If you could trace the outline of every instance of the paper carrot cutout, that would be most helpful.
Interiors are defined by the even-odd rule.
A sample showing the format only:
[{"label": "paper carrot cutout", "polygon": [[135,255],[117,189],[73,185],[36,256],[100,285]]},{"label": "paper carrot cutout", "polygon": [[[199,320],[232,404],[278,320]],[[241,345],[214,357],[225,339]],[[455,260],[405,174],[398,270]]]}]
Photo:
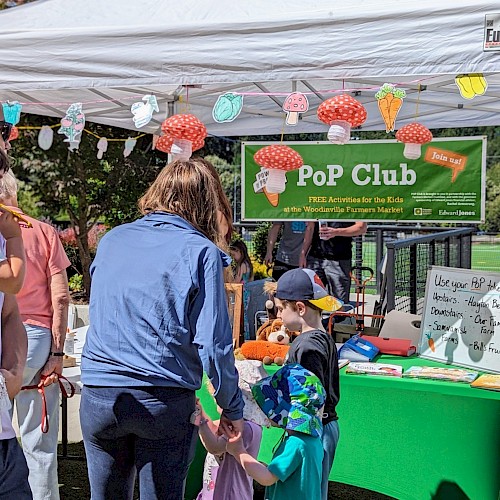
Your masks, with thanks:
[{"label": "paper carrot cutout", "polygon": [[386,127],[386,132],[394,131],[396,118],[398,113],[402,106],[404,97],[406,97],[406,92],[401,89],[396,89],[394,85],[392,84],[385,83],[375,95],[378,101],[378,106]]}]

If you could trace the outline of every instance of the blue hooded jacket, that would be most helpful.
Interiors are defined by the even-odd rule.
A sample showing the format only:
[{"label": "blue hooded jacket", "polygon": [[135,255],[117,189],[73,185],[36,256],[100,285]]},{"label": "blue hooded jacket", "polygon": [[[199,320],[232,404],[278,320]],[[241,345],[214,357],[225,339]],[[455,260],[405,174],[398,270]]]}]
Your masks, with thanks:
[{"label": "blue hooded jacket", "polygon": [[215,388],[215,398],[227,417],[234,420],[242,417],[243,402],[239,388],[232,345],[232,331],[227,310],[227,302],[223,279],[223,268],[229,264],[230,258],[202,234],[181,217],[163,212],[154,212],[132,223],[116,227],[104,236],[100,242],[95,259],[91,267],[92,281],[90,304],[90,324],[82,356],[82,382],[86,385],[110,387],[153,386],[178,387],[194,390],[200,389],[204,369]]}]

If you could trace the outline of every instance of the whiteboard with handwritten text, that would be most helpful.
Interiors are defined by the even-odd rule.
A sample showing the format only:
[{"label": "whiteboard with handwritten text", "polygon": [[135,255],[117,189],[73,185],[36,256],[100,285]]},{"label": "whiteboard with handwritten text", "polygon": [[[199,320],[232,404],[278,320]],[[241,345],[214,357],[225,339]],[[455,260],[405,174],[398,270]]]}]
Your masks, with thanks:
[{"label": "whiteboard with handwritten text", "polygon": [[419,351],[421,357],[446,363],[468,367],[482,371],[500,373],[500,273],[496,273],[445,267],[432,266],[428,274],[426,288],[424,309],[422,317]]}]

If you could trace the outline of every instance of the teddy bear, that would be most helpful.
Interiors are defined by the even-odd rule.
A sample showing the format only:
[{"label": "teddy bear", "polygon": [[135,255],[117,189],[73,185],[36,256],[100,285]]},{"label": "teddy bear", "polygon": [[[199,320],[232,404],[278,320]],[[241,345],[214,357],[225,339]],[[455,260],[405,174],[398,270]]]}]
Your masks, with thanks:
[{"label": "teddy bear", "polygon": [[267,365],[274,363],[282,366],[289,349],[289,344],[293,335],[297,332],[291,332],[285,328],[280,318],[266,321],[257,331],[256,336],[257,340],[244,342],[236,354],[246,359],[260,360]]}]

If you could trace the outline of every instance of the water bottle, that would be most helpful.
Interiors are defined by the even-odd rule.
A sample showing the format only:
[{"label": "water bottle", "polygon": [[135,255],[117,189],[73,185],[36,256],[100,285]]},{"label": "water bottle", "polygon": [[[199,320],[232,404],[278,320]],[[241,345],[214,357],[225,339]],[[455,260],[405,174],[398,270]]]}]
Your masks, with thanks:
[{"label": "water bottle", "polygon": [[75,333],[70,331],[68,331],[66,335],[64,346],[64,351],[66,355],[74,354],[75,350]]}]

